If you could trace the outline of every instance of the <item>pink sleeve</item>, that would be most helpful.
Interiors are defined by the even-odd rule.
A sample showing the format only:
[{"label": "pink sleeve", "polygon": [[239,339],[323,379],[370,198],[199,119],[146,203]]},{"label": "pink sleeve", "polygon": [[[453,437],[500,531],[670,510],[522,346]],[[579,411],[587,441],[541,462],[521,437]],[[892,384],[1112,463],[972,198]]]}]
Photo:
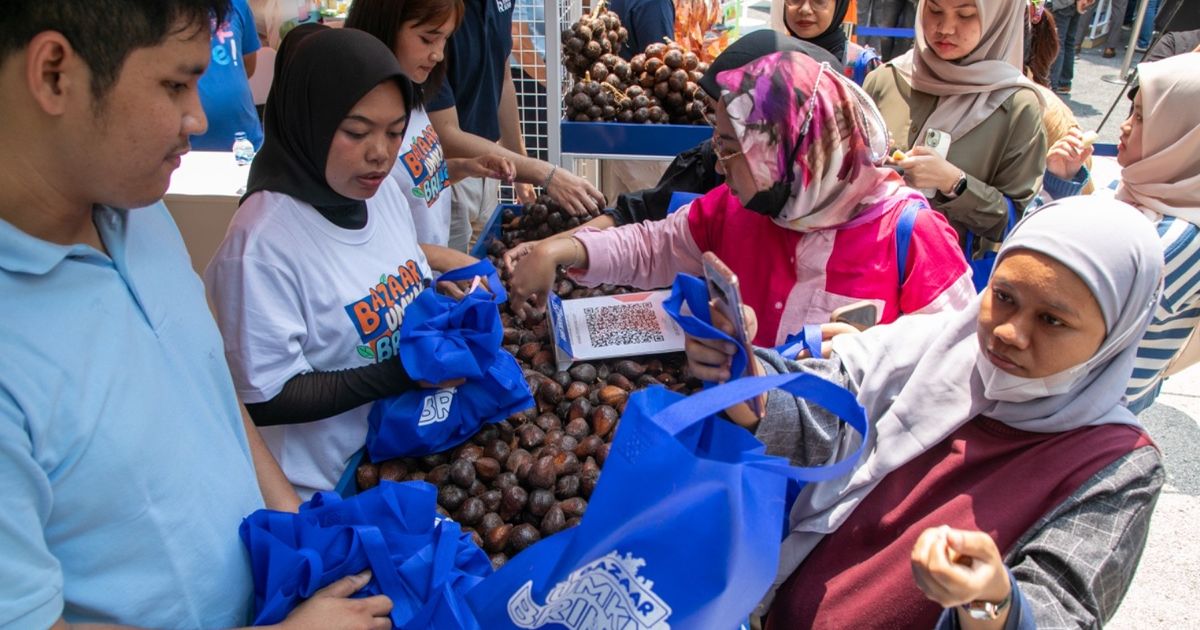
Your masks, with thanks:
[{"label": "pink sleeve", "polygon": [[900,308],[902,313],[913,313],[947,309],[962,310],[973,296],[969,270],[955,231],[942,214],[935,211],[924,211],[919,214],[915,223],[908,258],[908,268],[905,281],[901,288]]},{"label": "pink sleeve", "polygon": [[587,250],[589,267],[586,271],[572,270],[573,277],[582,284],[592,286],[607,283],[649,289],[670,286],[679,272],[698,275],[702,272],[701,253],[692,236],[688,220],[688,208],[684,207],[662,220],[630,224],[601,231],[589,228],[574,234]]}]

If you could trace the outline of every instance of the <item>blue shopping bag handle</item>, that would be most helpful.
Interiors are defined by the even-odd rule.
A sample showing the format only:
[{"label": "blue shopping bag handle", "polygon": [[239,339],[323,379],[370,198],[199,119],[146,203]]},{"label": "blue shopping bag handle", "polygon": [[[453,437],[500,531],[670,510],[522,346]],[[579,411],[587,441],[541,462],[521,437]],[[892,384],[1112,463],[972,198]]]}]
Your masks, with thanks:
[{"label": "blue shopping bag handle", "polygon": [[[437,588],[443,588],[450,579],[454,568],[457,551],[457,537],[453,528],[447,527],[444,522],[437,526],[432,545],[432,562],[428,583],[424,585],[423,599],[430,600],[432,591]],[[427,606],[413,614],[407,617],[404,622],[406,627],[429,627],[438,608]]]},{"label": "blue shopping bag handle", "polygon": [[723,410],[777,388],[821,406],[837,416],[864,436],[855,452],[836,463],[820,467],[797,467],[784,464],[763,463],[762,466],[769,467],[792,479],[807,482],[817,482],[832,479],[848,473],[858,461],[868,440],[870,429],[865,410],[849,390],[812,374],[799,372],[737,379],[712,388],[708,388],[672,404],[655,415],[656,423],[674,436]]},{"label": "blue shopping bag handle", "polygon": [[508,297],[502,284],[497,269],[488,259],[482,259],[470,265],[445,272],[438,277],[438,281],[447,281],[454,282],[464,280],[470,280],[476,276],[482,276],[486,278],[488,283],[488,288],[495,297],[495,301],[499,304],[507,301]]},{"label": "blue shopping bag handle", "polygon": [[[676,276],[670,295],[663,303],[664,311],[690,336],[703,339],[717,339],[734,344],[735,350],[731,365],[731,378],[736,379],[744,374],[748,361],[745,348],[730,336],[713,326],[709,304],[709,291],[703,279],[687,274],[680,273]],[[692,315],[682,314],[682,306],[686,303]]]},{"label": "blue shopping bag handle", "polygon": [[788,336],[783,344],[775,349],[784,358],[790,360],[796,360],[801,351],[807,350],[811,358],[822,358],[822,333],[820,324],[806,324],[800,332]]}]

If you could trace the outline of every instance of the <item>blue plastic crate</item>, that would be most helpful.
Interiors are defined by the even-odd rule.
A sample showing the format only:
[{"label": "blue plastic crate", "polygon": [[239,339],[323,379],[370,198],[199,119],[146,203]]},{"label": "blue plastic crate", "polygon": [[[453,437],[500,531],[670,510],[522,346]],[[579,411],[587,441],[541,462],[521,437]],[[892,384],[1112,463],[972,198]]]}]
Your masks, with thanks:
[{"label": "blue plastic crate", "polygon": [[515,214],[520,215],[523,211],[523,206],[518,204],[499,204],[494,210],[490,219],[486,224],[477,241],[469,253],[472,256],[479,259],[486,259],[488,246],[492,240],[500,236],[502,225],[502,214],[507,209],[513,210]]}]

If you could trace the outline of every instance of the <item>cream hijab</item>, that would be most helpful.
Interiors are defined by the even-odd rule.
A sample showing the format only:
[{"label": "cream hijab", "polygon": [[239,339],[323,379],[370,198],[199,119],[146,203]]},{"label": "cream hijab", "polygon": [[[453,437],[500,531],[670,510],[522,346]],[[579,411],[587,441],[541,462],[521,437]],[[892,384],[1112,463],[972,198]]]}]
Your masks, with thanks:
[{"label": "cream hijab", "polygon": [[[777,585],[785,581],[824,536],[836,530],[885,476],[942,441],[962,425],[982,415],[1024,431],[1052,433],[1108,423],[1137,424],[1136,418],[1121,404],[1139,343],[1161,291],[1162,251],[1155,229],[1137,210],[1119,200],[1074,196],[1048,205],[1023,219],[1001,248],[999,259],[1016,250],[1032,250],[1050,256],[1076,273],[1094,293],[1106,323],[1107,338],[1085,366],[1087,373],[1069,392],[1021,403],[998,402],[985,398],[983,384],[975,366],[980,351],[976,328],[983,292],[966,311],[904,317],[893,324],[835,338],[833,346],[875,428],[863,459],[844,477],[804,487],[790,514],[791,531],[782,546]],[[853,434],[835,448],[831,461],[855,450],[860,436]]]},{"label": "cream hijab", "polygon": [[953,62],[941,59],[926,41],[921,19],[929,0],[919,0],[917,10],[914,48],[892,62],[893,66],[915,90],[941,97],[917,137],[922,143],[928,128],[949,132],[954,141],[964,136],[986,119],[1018,88],[1026,87],[1037,93],[1035,86],[1022,72],[1023,60],[1024,17],[1027,10],[1026,0],[976,0],[982,31],[981,43],[965,57]]},{"label": "cream hijab", "polygon": [[1143,209],[1170,216],[1175,216],[1194,224],[1200,224],[1200,70],[1200,53],[1193,52],[1139,65],[1138,72],[1143,113],[1142,140],[1143,158],[1122,170],[1121,182],[1115,197]]}]

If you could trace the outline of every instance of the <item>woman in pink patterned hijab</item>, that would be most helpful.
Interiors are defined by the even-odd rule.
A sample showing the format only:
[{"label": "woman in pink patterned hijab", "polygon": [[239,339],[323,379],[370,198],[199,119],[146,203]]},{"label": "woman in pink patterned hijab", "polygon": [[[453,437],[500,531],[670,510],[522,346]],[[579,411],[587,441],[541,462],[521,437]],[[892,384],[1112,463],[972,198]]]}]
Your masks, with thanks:
[{"label": "woman in pink patterned hijab", "polygon": [[724,90],[719,107],[717,143],[727,149],[733,139],[740,147],[744,160],[722,160],[719,164],[731,180],[742,178],[732,175],[745,166],[753,180],[733,189],[746,208],[771,217],[781,226],[800,231],[833,228],[855,221],[870,220],[863,212],[873,208],[877,215],[886,208],[877,202],[902,192],[903,180],[894,170],[880,166],[887,146],[886,130],[882,118],[864,93],[829,67],[800,54],[778,53],[718,75],[718,83]]}]

